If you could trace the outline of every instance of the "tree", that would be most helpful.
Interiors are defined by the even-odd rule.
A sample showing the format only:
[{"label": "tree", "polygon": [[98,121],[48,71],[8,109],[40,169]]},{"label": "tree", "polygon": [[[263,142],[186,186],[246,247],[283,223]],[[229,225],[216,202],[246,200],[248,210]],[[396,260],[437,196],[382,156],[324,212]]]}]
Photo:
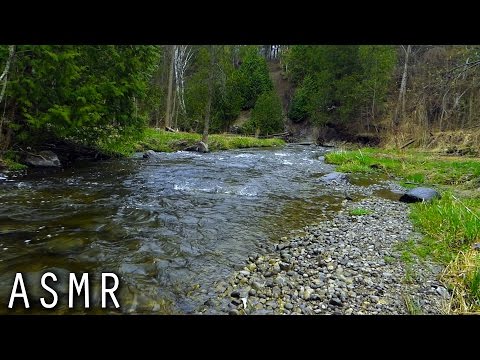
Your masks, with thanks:
[{"label": "tree", "polygon": [[245,109],[253,108],[259,95],[266,91],[273,89],[273,85],[269,76],[268,67],[265,59],[259,55],[258,49],[255,47],[250,47],[245,50],[245,54],[242,62],[239,68],[239,77],[238,85],[242,96],[244,100],[243,107]]},{"label": "tree", "polygon": [[166,112],[165,119],[165,127],[170,127],[172,122],[172,101],[173,85],[174,75],[175,61],[175,57],[176,45],[171,45],[169,53],[170,59],[168,83],[167,94]]},{"label": "tree", "polygon": [[403,70],[400,88],[399,91],[398,99],[393,119],[393,127],[397,129],[401,119],[402,119],[405,112],[405,98],[407,81],[408,69],[408,64],[409,58],[411,51],[411,45],[407,45],[407,49],[402,45],[401,47],[405,54],[404,59]]},{"label": "tree", "polygon": [[112,141],[141,132],[146,122],[146,111],[140,111],[139,104],[145,97],[150,79],[156,68],[159,52],[156,46],[88,46],[56,45],[34,46],[22,45],[17,47],[15,61],[11,69],[6,110],[10,122],[9,126],[14,132],[17,142],[43,142],[47,139],[63,139],[95,147],[99,142]]},{"label": "tree", "polygon": [[284,126],[281,102],[277,94],[273,91],[267,91],[260,95],[257,100],[254,108],[252,112],[252,120],[253,124],[260,134],[267,135],[277,133],[283,130]]},{"label": "tree", "polygon": [[217,50],[215,45],[209,45],[210,64],[208,82],[208,91],[206,107],[205,111],[204,130],[203,128],[202,142],[208,145],[208,140],[209,128],[211,112],[211,107],[213,99],[214,89],[215,66],[216,64],[216,52]]},{"label": "tree", "polygon": [[[6,60],[4,69],[0,76],[0,83],[2,83],[0,93],[0,104],[2,103],[5,93],[7,87],[8,79],[8,75],[10,70],[10,66],[14,55],[15,53],[15,46],[13,45],[9,45],[8,50],[8,56]],[[0,145],[4,145],[4,146],[8,145],[3,141],[3,126],[5,119],[5,118],[3,114],[0,118]]]},{"label": "tree", "polygon": [[192,47],[187,45],[178,45],[175,49],[175,60],[174,64],[175,72],[175,76],[176,90],[182,112],[185,114],[186,112],[185,99],[184,95],[185,89],[186,72],[191,62],[193,54]]},{"label": "tree", "polygon": [[359,47],[359,57],[362,68],[362,79],[358,86],[358,92],[361,96],[360,102],[366,110],[366,114],[365,118],[367,131],[370,131],[370,124],[375,121],[377,113],[386,100],[386,96],[392,80],[396,62],[396,50],[394,46],[374,45],[363,45]]}]

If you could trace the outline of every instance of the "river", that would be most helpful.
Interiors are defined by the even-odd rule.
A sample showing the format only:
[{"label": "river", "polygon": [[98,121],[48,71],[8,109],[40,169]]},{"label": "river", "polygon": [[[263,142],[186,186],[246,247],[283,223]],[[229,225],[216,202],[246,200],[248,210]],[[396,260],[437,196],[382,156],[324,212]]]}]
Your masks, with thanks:
[{"label": "river", "polygon": [[[225,278],[243,264],[247,256],[312,222],[323,219],[340,206],[345,194],[328,191],[328,186],[321,183],[318,178],[333,169],[322,160],[327,149],[314,146],[289,145],[283,148],[234,150],[203,154],[186,152],[162,153],[153,159],[145,159],[139,154],[129,159],[79,163],[70,168],[54,170],[34,170],[0,185],[0,313],[12,313],[7,307],[15,272],[25,274],[32,307],[26,310],[17,305],[14,310],[20,313],[72,313],[94,312],[153,313],[192,313],[210,296],[214,282]],[[121,288],[118,293],[120,309],[99,310],[96,306],[87,311],[81,307],[67,308],[65,284],[59,287],[60,300],[55,310],[44,310],[38,304],[38,296],[49,295],[40,288],[39,276],[49,269],[66,281],[69,272],[96,274],[113,271],[120,277]]]}]

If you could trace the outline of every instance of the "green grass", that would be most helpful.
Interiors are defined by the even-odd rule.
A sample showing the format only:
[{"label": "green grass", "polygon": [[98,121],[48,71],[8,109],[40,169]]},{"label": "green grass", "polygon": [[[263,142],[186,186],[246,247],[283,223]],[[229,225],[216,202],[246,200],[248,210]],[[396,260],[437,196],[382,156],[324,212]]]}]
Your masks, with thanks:
[{"label": "green grass", "polygon": [[[200,134],[180,132],[176,133],[163,131],[159,131],[152,129],[146,129],[144,138],[137,144],[144,150],[151,150],[165,152],[171,152],[181,150],[188,146],[200,141],[202,136]],[[286,143],[280,139],[258,139],[253,137],[224,135],[218,134],[209,135],[208,145],[210,151],[226,150],[242,148],[265,147],[270,147],[281,146]]]},{"label": "green grass", "polygon": [[355,216],[359,216],[372,214],[374,212],[371,210],[359,208],[356,208],[349,211],[350,215]]},{"label": "green grass", "polygon": [[396,258],[394,257],[385,255],[384,258],[385,263],[388,264],[392,264],[396,262]]},{"label": "green grass", "polygon": [[421,315],[422,313],[421,307],[419,306],[418,302],[409,295],[405,295],[404,297],[404,301],[407,309],[408,314],[413,315]]},{"label": "green grass", "polygon": [[345,172],[376,173],[384,173],[397,180],[404,186],[408,188],[419,186],[433,186],[440,191],[442,198],[431,202],[411,204],[410,216],[414,224],[424,235],[420,241],[409,240],[398,245],[397,250],[401,251],[401,260],[405,263],[405,282],[413,281],[414,277],[411,271],[413,261],[431,259],[447,267],[442,277],[447,287],[457,290],[453,291],[455,300],[451,302],[450,312],[480,312],[480,264],[471,260],[471,245],[480,241],[480,163],[480,159],[444,156],[415,150],[401,151],[368,148],[358,150],[333,152],[326,155],[326,162],[338,165],[337,170]]},{"label": "green grass", "polygon": [[[111,139],[107,142],[101,143],[98,146],[100,150],[109,155],[116,155],[127,156],[136,151],[144,151],[151,150],[159,152],[172,152],[180,150],[192,145],[201,140],[202,135],[195,133],[158,131],[154,129],[148,128],[140,136],[127,138],[123,137],[121,140]],[[286,143],[280,139],[258,139],[253,137],[241,136],[235,136],[216,134],[209,135],[208,145],[210,151],[226,150],[242,148],[265,147],[270,147],[281,146]]]},{"label": "green grass", "polygon": [[18,171],[23,170],[27,168],[27,166],[18,162],[19,160],[19,155],[15,152],[11,150],[7,150],[0,159],[0,169],[3,167],[7,169],[7,170]]},{"label": "green grass", "polygon": [[421,229],[425,236],[422,246],[426,252],[438,261],[445,264],[452,260],[460,250],[462,250],[474,243],[480,241],[480,198],[467,198],[461,200],[450,192],[444,192],[441,200],[435,200],[430,203],[419,203],[412,205],[410,216],[415,225]]},{"label": "green grass", "polygon": [[26,169],[29,166],[22,164],[10,159],[3,159],[2,162],[6,169],[14,171],[18,171]]},{"label": "green grass", "polygon": [[477,263],[477,267],[472,273],[472,275],[466,278],[467,286],[469,290],[470,294],[469,294],[472,300],[477,306],[480,306],[480,265],[479,267]]},{"label": "green grass", "polygon": [[329,153],[325,156],[325,162],[338,165],[338,171],[367,173],[380,172],[401,177],[403,181],[418,184],[454,185],[464,188],[478,188],[480,185],[480,159],[452,157],[442,156],[429,153],[409,150],[401,152],[399,151],[369,148],[352,151],[341,151]]}]

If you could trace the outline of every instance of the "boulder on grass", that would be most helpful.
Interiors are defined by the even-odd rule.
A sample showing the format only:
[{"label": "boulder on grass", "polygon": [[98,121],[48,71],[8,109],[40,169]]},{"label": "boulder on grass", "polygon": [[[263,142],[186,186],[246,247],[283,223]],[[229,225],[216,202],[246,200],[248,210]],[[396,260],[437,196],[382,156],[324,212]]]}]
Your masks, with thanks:
[{"label": "boulder on grass", "polygon": [[185,151],[196,151],[198,152],[205,153],[209,152],[208,145],[205,143],[201,141],[199,142],[198,142],[193,145],[186,148],[185,147]]},{"label": "boulder on grass", "polygon": [[410,203],[431,201],[436,198],[441,198],[441,196],[435,189],[423,187],[417,187],[419,188],[414,188],[408,191],[408,192],[401,196],[399,200],[402,202]]}]

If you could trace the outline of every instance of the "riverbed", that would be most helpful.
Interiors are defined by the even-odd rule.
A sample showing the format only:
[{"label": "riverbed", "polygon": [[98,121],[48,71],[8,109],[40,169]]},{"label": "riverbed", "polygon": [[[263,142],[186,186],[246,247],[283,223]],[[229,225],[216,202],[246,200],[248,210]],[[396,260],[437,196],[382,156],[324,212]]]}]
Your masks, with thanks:
[{"label": "riverbed", "polygon": [[[332,218],[343,206],[346,197],[355,199],[367,196],[365,189],[387,198],[392,196],[391,184],[380,179],[351,179],[358,185],[347,188],[321,182],[320,177],[334,169],[324,162],[324,154],[331,149],[314,146],[289,145],[282,148],[233,150],[202,154],[188,152],[160,153],[153,158],[143,159],[140,153],[129,159],[77,163],[73,167],[55,170],[29,170],[27,174],[11,178],[0,185],[0,302],[7,305],[16,271],[21,272],[28,278],[27,289],[34,300],[31,309],[15,308],[20,313],[82,313],[88,312],[111,313],[193,313],[215,294],[214,285],[243,267],[247,257],[277,243],[284,237],[302,233],[304,226]],[[79,306],[68,310],[65,285],[59,286],[60,302],[54,310],[41,309],[37,298],[44,295],[37,279],[46,271],[52,271],[66,281],[70,272],[96,274],[112,271],[119,276],[121,287],[117,294],[122,307],[102,310],[94,306],[87,310]],[[0,306],[1,313],[12,313],[6,306]]]}]

